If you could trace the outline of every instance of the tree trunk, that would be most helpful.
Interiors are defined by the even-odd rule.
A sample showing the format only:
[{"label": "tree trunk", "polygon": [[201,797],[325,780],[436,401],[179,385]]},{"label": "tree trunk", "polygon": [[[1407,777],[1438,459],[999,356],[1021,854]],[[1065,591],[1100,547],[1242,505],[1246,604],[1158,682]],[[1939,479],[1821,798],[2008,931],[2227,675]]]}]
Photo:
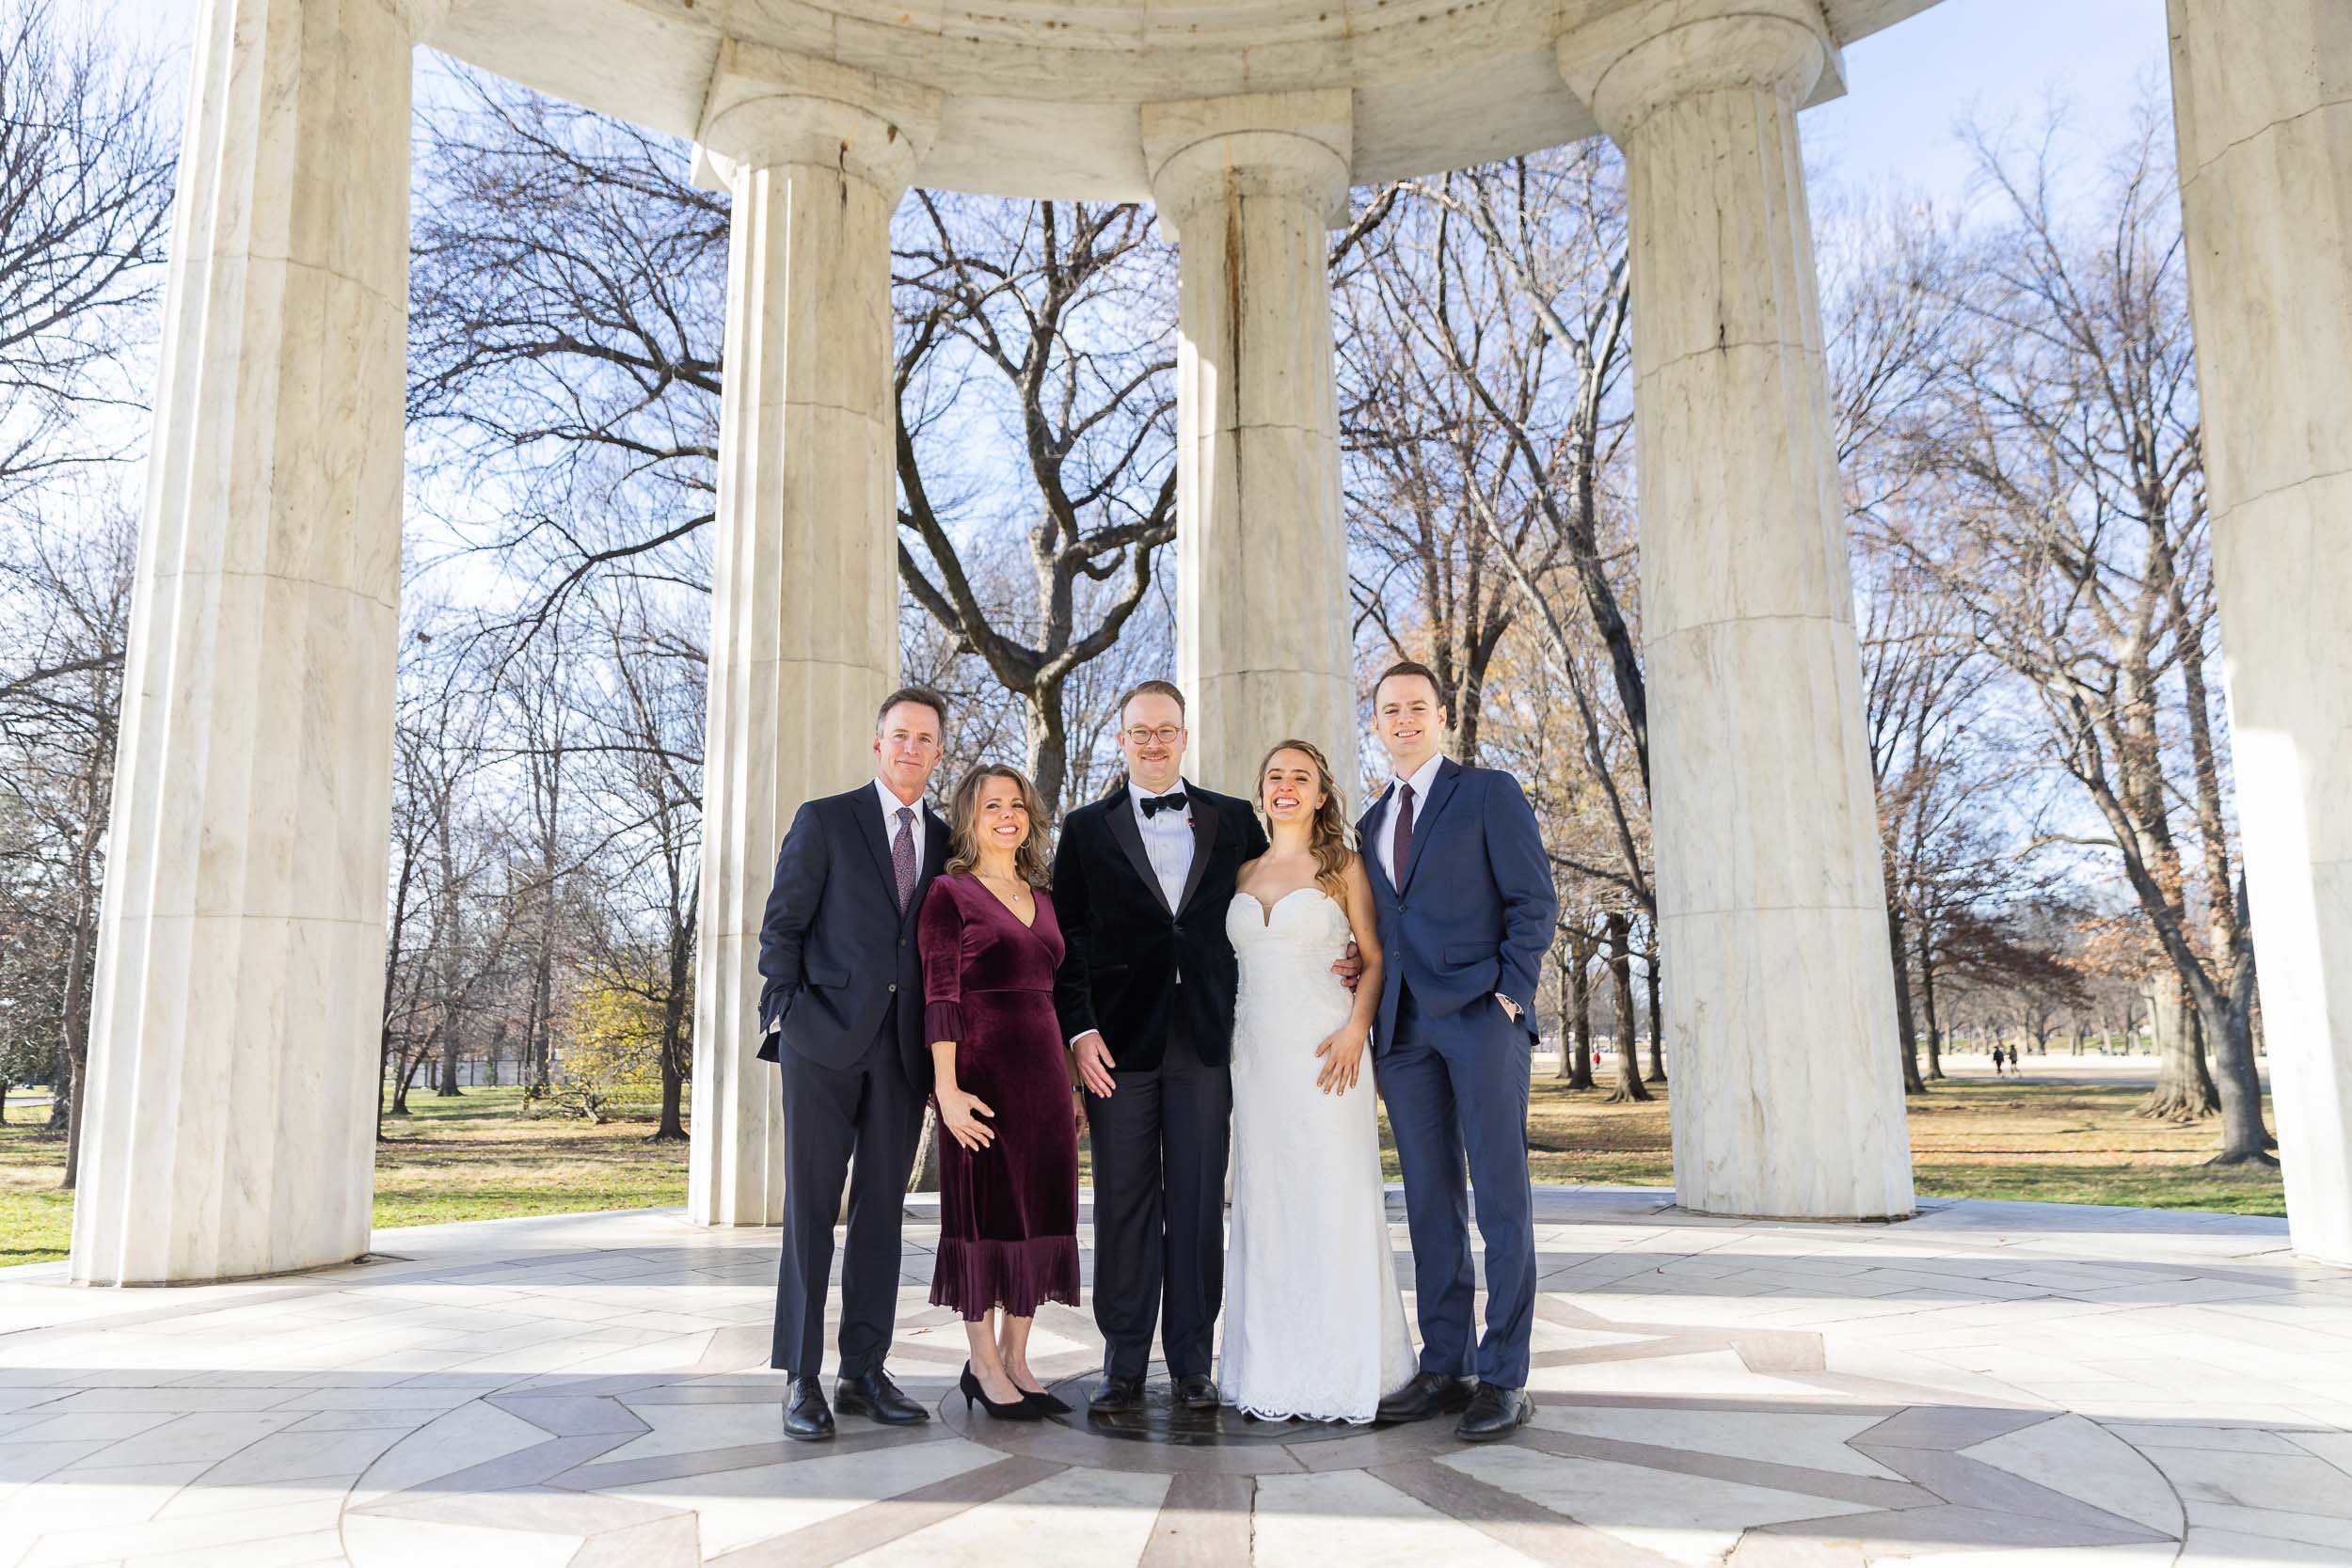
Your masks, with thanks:
[{"label": "tree trunk", "polygon": [[444,1098],[460,1096],[462,1092],[458,1081],[459,1037],[456,1030],[454,1010],[445,1005],[443,1011],[441,1034],[442,1037],[436,1097]]},{"label": "tree trunk", "polygon": [[1662,1021],[1661,990],[1658,940],[1653,927],[1644,955],[1646,979],[1646,990],[1649,1066],[1646,1077],[1647,1084],[1667,1084],[1667,1073],[1662,1053]]},{"label": "tree trunk", "polygon": [[[545,1097],[548,1089],[551,1025],[551,981],[554,935],[554,888],[551,879],[542,881],[539,942],[534,958],[532,994],[523,1054],[526,1101]],[[551,867],[543,867],[543,874],[551,878]]]},{"label": "tree trunk", "polygon": [[393,1101],[389,1115],[405,1117],[412,1114],[407,1104],[407,1096],[419,1070],[431,1053],[429,1047],[421,1047],[412,1057],[404,1053],[396,1073]]},{"label": "tree trunk", "polygon": [[683,943],[674,940],[671,944],[667,993],[664,1004],[660,1057],[661,1078],[661,1106],[659,1125],[650,1141],[685,1141],[688,1136],[682,1118],[688,975],[689,956]]},{"label": "tree trunk", "polygon": [[1631,976],[1630,919],[1627,914],[1613,912],[1606,917],[1608,964],[1612,984],[1617,1061],[1614,1085],[1607,1099],[1609,1102],[1649,1101],[1654,1098],[1642,1081]]},{"label": "tree trunk", "polygon": [[1068,782],[1068,747],[1062,687],[1058,682],[1027,695],[1025,705],[1028,730],[1028,764],[1030,778],[1046,811],[1047,822],[1035,825],[1033,831],[1041,832],[1061,819],[1064,805],[1062,798]]},{"label": "tree trunk", "polygon": [[95,807],[96,784],[85,780],[85,829],[78,847],[73,930],[64,983],[60,1058],[72,1070],[72,1095],[68,1102],[67,1162],[59,1186],[70,1191],[77,1185],[87,1047],[91,1003],[91,957],[97,936],[94,918],[99,895],[98,877],[92,863],[102,827]]},{"label": "tree trunk", "polygon": [[1899,1053],[1905,1094],[1923,1094],[1927,1089],[1921,1073],[1909,971],[1909,949],[1901,907],[1890,897],[1887,906],[1887,920],[1897,1014]]},{"label": "tree trunk", "polygon": [[1944,1040],[1938,1011],[1931,944],[1923,932],[1918,943],[1919,996],[1927,1029],[1927,1058],[1925,1079],[1941,1081],[1946,1075],[1941,1066],[1941,1051]]},{"label": "tree trunk", "polygon": [[2209,1034],[2215,1042],[2214,1057],[2219,1069],[2215,1079],[2222,1122],[2222,1148],[2208,1164],[2218,1165],[2255,1164],[2276,1165],[2276,1159],[2267,1151],[2275,1146],[2262,1114],[2259,1074],[2254,1063],[2249,1012],[2244,1007],[2207,1002],[2201,1004],[2197,1016],[2201,1035]]},{"label": "tree trunk", "polygon": [[1596,933],[1581,927],[1569,936],[1571,999],[1569,1027],[1569,1080],[1571,1088],[1588,1090],[1594,1087],[1594,1037],[1592,1019],[1594,997],[1593,963],[1598,947]]},{"label": "tree trunk", "polygon": [[1592,995],[1591,963],[1595,945],[1586,932],[1572,935],[1568,944],[1572,959],[1571,983],[1572,994],[1568,1046],[1572,1055],[1569,1066],[1569,1087],[1574,1090],[1588,1091],[1594,1087],[1592,1030],[1591,1023]]},{"label": "tree trunk", "polygon": [[1573,1026],[1574,989],[1571,971],[1572,961],[1568,943],[1563,942],[1555,947],[1556,1010],[1558,1017],[1559,1062],[1555,1076],[1558,1080],[1565,1081],[1571,1079],[1574,1055],[1572,1043]]},{"label": "tree trunk", "polygon": [[2151,1020],[2151,1033],[2158,1058],[2154,1088],[2137,1109],[2139,1116],[2174,1122],[2192,1122],[2216,1114],[2221,1100],[2207,1067],[2201,1021],[2187,999],[2185,986],[2168,971],[2152,981],[2145,994]]}]

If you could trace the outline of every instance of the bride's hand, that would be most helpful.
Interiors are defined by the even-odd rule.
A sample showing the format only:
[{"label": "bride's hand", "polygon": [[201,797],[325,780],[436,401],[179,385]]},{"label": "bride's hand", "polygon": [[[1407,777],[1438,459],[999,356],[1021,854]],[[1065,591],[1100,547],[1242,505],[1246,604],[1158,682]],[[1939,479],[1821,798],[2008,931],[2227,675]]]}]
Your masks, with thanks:
[{"label": "bride's hand", "polygon": [[1343,1094],[1358,1083],[1367,1031],[1363,1027],[1351,1024],[1327,1037],[1316,1047],[1315,1055],[1325,1061],[1316,1080],[1318,1087],[1327,1094]]}]

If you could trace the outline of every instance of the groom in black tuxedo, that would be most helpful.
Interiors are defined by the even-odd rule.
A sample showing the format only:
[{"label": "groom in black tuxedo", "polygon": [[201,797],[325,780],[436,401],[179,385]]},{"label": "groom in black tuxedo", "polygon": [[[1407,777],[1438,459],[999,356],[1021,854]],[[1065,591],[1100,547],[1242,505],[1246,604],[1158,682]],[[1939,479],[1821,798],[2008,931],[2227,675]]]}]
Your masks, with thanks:
[{"label": "groom in black tuxedo", "polygon": [[904,1199],[930,1078],[915,927],[923,894],[946,862],[949,830],[923,798],[942,752],[946,705],[935,693],[910,687],[892,693],[879,711],[872,748],[876,777],[849,792],[804,802],[780,849],[760,937],[762,1059],[779,1063],[784,1127],[785,1208],[771,1365],[790,1373],[783,1421],[787,1436],[808,1442],[832,1438],[835,1425],[819,1380],[834,1231],[846,1182],[849,1192],[835,1407],[888,1424],[920,1424],[930,1413],[894,1386],[883,1368],[898,1306]]},{"label": "groom in black tuxedo", "polygon": [[1223,1197],[1232,1096],[1229,1062],[1239,972],[1225,923],[1240,864],[1265,852],[1268,842],[1248,802],[1203,790],[1183,778],[1185,701],[1172,683],[1147,680],[1121,701],[1120,743],[1129,778],[1104,799],[1072,811],[1063,823],[1051,888],[1068,953],[1057,975],[1057,1009],[1087,1093],[1092,1156],[1095,1317],[1106,1341],[1104,1377],[1089,1407],[1104,1416],[1139,1407],[1156,1320],[1179,1405],[1212,1409],[1219,1398],[1211,1375],[1213,1333],[1222,1293]]}]

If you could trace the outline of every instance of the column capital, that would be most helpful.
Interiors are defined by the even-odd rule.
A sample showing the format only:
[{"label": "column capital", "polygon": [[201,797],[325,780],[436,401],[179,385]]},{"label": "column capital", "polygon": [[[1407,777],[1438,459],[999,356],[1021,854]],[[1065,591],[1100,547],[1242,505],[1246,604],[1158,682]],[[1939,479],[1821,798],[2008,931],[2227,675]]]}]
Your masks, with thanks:
[{"label": "column capital", "polygon": [[1347,220],[1352,143],[1352,95],[1347,89],[1318,89],[1147,103],[1141,106],[1141,133],[1148,179],[1162,214],[1181,231],[1187,214],[1230,191],[1243,196],[1289,197],[1312,204],[1328,227],[1343,227]]},{"label": "column capital", "polygon": [[896,197],[911,181],[917,164],[935,140],[944,96],[934,88],[819,58],[729,39],[723,45],[707,93],[697,140],[697,166],[707,163],[725,181],[736,167],[803,164],[837,167]]},{"label": "column capital", "polygon": [[446,19],[452,0],[387,0],[389,10],[405,24],[412,40],[421,41]]},{"label": "column capital", "polygon": [[1589,106],[1604,130],[1619,143],[1658,107],[1691,96],[1733,87],[1787,92],[1798,105],[1839,95],[1843,89],[1843,61],[1817,0],[1649,0],[1608,14],[1562,37],[1555,47],[1559,70],[1571,89]]}]

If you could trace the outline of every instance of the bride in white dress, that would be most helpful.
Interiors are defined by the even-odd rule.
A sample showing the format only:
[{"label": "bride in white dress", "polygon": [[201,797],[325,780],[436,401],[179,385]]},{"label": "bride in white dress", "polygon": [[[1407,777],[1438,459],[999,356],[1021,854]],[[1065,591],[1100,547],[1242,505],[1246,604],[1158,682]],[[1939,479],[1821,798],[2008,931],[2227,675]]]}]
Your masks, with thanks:
[{"label": "bride in white dress", "polygon": [[[1235,1172],[1219,1385],[1228,1402],[1258,1418],[1369,1422],[1383,1394],[1408,1381],[1416,1370],[1387,1224],[1372,1080],[1362,1056],[1380,990],[1379,946],[1372,893],[1359,856],[1348,848],[1344,818],[1323,753],[1304,741],[1283,741],[1260,768],[1258,805],[1267,819],[1270,851],[1242,867],[1226,922],[1241,968],[1232,1055]],[[1354,997],[1331,969],[1353,934],[1363,967]]]}]

